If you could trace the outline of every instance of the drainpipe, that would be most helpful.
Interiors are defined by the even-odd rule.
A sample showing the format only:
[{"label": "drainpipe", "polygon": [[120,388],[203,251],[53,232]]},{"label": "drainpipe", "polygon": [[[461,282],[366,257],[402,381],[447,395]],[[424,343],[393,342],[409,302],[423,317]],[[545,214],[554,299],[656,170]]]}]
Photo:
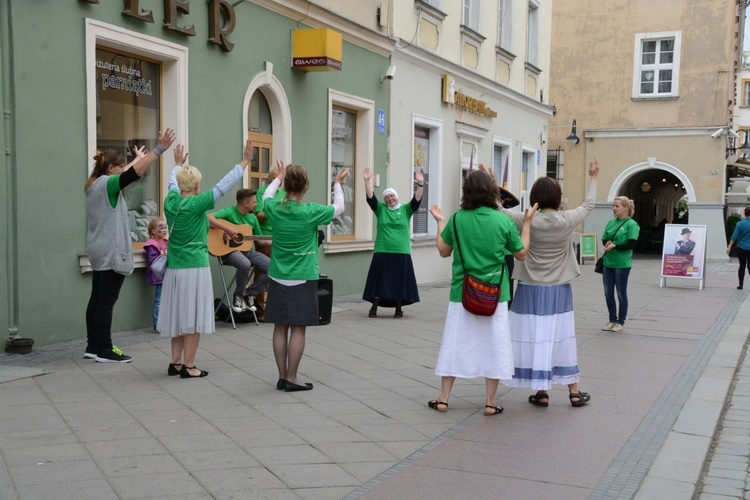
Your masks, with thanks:
[{"label": "drainpipe", "polygon": [[0,59],[2,80],[0,84],[2,99],[6,178],[5,176],[7,241],[6,245],[7,257],[6,270],[7,274],[8,330],[10,338],[19,338],[18,319],[19,315],[18,286],[18,274],[17,220],[16,216],[17,202],[17,183],[16,158],[14,153],[15,139],[14,102],[14,91],[12,86],[13,74],[12,26],[10,0],[0,0]]}]

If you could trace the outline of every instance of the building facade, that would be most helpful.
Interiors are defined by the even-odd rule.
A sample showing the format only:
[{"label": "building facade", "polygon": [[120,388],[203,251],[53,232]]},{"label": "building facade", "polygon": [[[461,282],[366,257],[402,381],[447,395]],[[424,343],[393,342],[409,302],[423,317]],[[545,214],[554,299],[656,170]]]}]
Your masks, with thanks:
[{"label": "building facade", "polygon": [[[611,201],[618,195],[626,195],[637,203],[634,218],[642,228],[637,252],[661,252],[662,222],[707,225],[707,258],[726,259],[724,225],[727,148],[732,145],[732,106],[739,55],[741,10],[736,3],[719,0],[675,1],[654,3],[636,2],[616,4],[612,2],[588,2],[584,8],[574,2],[555,2],[553,9],[551,86],[550,101],[556,108],[556,117],[550,121],[550,163],[559,162],[563,175],[566,204],[576,206],[584,197],[588,163],[597,155],[601,165],[596,209],[586,222],[584,232],[601,234],[611,215]],[[571,144],[566,141],[575,120],[579,142]]]},{"label": "building facade", "polygon": [[[0,162],[4,182],[0,195],[5,209],[0,226],[0,279],[6,291],[0,295],[0,320],[11,335],[34,338],[38,344],[85,337],[84,314],[92,283],[86,252],[86,220],[84,187],[97,149],[113,148],[132,157],[132,146],[154,147],[159,129],[175,128],[178,142],[186,145],[190,162],[202,169],[204,189],[210,189],[242,156],[243,141],[252,137],[257,151],[242,185],[255,188],[267,182],[268,168],[277,158],[307,167],[312,181],[306,200],[328,204],[332,180],[339,168],[352,167],[355,172],[346,183],[347,213],[328,228],[320,259],[322,272],[332,277],[338,295],[361,291],[371,255],[374,225],[364,198],[352,195],[361,185],[356,173],[368,165],[385,177],[386,135],[377,132],[377,110],[388,108],[388,91],[379,78],[387,69],[392,49],[386,38],[331,11],[305,1],[261,2],[129,0],[117,1],[0,0],[1,83],[5,114],[0,139],[6,154]],[[148,327],[153,289],[146,286],[142,248],[147,222],[160,214],[173,159],[171,150],[148,175],[125,192],[137,270],[126,279],[114,315],[113,332]],[[232,192],[216,208],[234,203]],[[216,258],[211,263],[216,277]],[[220,297],[218,280],[214,292]]]}]

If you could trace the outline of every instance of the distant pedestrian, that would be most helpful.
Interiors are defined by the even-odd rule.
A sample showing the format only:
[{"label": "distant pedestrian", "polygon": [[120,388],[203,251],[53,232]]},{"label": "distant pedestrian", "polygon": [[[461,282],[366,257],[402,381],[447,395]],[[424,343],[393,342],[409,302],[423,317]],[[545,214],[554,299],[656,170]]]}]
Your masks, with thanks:
[{"label": "distant pedestrian", "polygon": [[[605,253],[603,257],[603,279],[604,293],[609,315],[609,322],[601,329],[605,331],[621,332],[627,316],[628,306],[627,286],[629,275],[632,265],[632,256],[640,231],[639,225],[631,218],[635,210],[633,201],[625,196],[617,196],[613,202],[613,210],[614,218],[606,225],[602,238]],[[615,290],[619,304],[619,312],[615,296]]]},{"label": "distant pedestrian", "polygon": [[373,173],[370,168],[365,168],[363,173],[367,202],[377,218],[377,233],[374,250],[362,298],[372,303],[368,317],[377,317],[377,307],[395,307],[395,319],[403,316],[402,306],[419,302],[418,289],[411,256],[410,222],[413,213],[417,211],[423,195],[424,177],[419,169],[415,174],[417,187],[411,201],[405,205],[401,205],[397,192],[393,189],[386,189],[383,193],[384,202],[379,202],[373,191]]},{"label": "distant pedestrian", "polygon": [[[513,220],[498,211],[497,190],[492,178],[484,172],[474,171],[465,180],[459,211],[451,215],[447,221],[438,205],[433,205],[430,210],[438,225],[437,246],[440,256],[446,258],[453,255],[451,287],[448,308],[440,351],[434,374],[441,376],[441,390],[438,398],[429,402],[428,407],[444,413],[448,410],[450,393],[456,378],[469,378],[484,377],[486,386],[485,416],[496,415],[504,410],[496,403],[495,398],[500,379],[511,379],[513,372],[513,357],[509,332],[507,302],[510,296],[509,287],[510,277],[506,269],[505,254],[510,253],[521,262],[526,258],[529,246],[531,222],[536,211],[536,205],[526,210],[520,236]],[[496,310],[492,316],[481,316],[470,313],[461,305],[465,272],[483,281],[500,285],[500,295]],[[454,252],[456,246],[460,252]]]},{"label": "distant pedestrian", "polygon": [[[729,256],[733,246],[737,246],[737,253],[739,260],[738,281],[740,282],[736,289],[743,290],[745,270],[750,259],[750,230],[750,206],[744,209],[745,218],[736,225],[731,237],[728,247],[726,251]],[[750,274],[750,267],[748,271]]]}]

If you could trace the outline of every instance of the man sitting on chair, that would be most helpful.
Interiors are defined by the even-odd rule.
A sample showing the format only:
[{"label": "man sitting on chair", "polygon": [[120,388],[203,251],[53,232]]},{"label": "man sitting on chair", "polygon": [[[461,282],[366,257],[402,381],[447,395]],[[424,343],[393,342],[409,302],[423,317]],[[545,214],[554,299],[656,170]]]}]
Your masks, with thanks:
[{"label": "man sitting on chair", "polygon": [[[269,257],[258,251],[252,249],[245,252],[235,251],[223,257],[223,262],[236,268],[236,286],[231,306],[235,312],[240,313],[246,310],[255,311],[254,297],[267,289],[268,277],[267,273],[270,261]],[[252,214],[257,202],[256,191],[249,189],[240,189],[236,196],[237,202],[236,206],[224,208],[208,215],[211,227],[221,229],[231,238],[236,238],[237,232],[230,226],[221,221],[227,221],[233,224],[251,226],[253,235],[262,235],[256,215]],[[253,267],[256,269],[256,278],[248,288],[248,280]],[[259,248],[270,244],[270,242],[256,241],[254,246]]]}]

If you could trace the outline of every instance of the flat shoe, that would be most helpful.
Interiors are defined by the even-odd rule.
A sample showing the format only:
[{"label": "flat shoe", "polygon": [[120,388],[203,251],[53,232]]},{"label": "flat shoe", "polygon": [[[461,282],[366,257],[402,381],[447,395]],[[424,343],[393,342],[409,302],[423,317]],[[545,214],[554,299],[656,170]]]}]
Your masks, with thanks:
[{"label": "flat shoe", "polygon": [[[490,416],[498,414],[503,412],[504,408],[498,405],[485,405],[485,409],[484,414],[486,416]],[[487,409],[491,409],[492,411],[488,414]]]},{"label": "flat shoe", "polygon": [[176,364],[182,366],[182,364],[177,363],[177,364],[170,363],[168,367],[168,375],[171,376],[175,376],[180,374],[180,370],[176,368]]},{"label": "flat shoe", "polygon": [[394,318],[402,318],[403,316],[403,312],[399,310],[397,310],[394,315]]},{"label": "flat shoe", "polygon": [[280,378],[277,382],[276,386],[277,390],[284,390],[286,385],[286,380]]},{"label": "flat shoe", "polygon": [[[448,403],[442,402],[438,400],[433,400],[428,402],[428,406],[433,409],[440,412],[447,412],[448,410]],[[440,405],[445,406],[445,409],[440,409]]]},{"label": "flat shoe", "polygon": [[[570,402],[573,407],[579,407],[583,406],[589,402],[591,398],[590,394],[580,391],[576,393],[570,393],[569,396]],[[578,399],[578,401],[573,401],[574,398]]]},{"label": "flat shoe", "polygon": [[183,364],[181,369],[179,373],[181,378],[199,378],[208,376],[208,371],[199,370],[201,374],[195,375],[191,375],[188,369],[197,369],[195,366],[189,367]]},{"label": "flat shoe", "polygon": [[285,389],[284,387],[285,392],[309,391],[313,389],[313,383],[306,383],[303,385],[296,384],[287,380],[285,383]]},{"label": "flat shoe", "polygon": [[549,393],[542,393],[538,392],[535,394],[529,396],[528,400],[531,404],[542,407],[547,407],[549,403]]},{"label": "flat shoe", "polygon": [[368,317],[371,318],[377,318],[377,313],[374,311],[370,310],[368,314]]}]

